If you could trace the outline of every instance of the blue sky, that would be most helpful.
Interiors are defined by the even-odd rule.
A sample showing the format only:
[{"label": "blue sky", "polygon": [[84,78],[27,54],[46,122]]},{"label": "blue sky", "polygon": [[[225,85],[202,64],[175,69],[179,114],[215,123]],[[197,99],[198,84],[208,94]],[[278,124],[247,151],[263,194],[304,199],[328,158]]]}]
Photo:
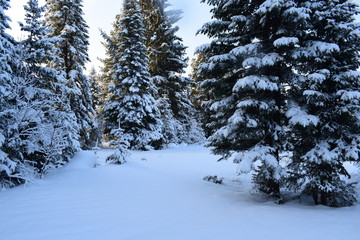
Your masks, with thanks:
[{"label": "blue sky", "polygon": [[[109,32],[115,19],[115,17],[120,11],[122,4],[122,0],[83,0],[85,16],[84,17],[89,27],[90,42],[89,51],[91,62],[87,65],[88,70],[92,66],[98,67],[102,65],[98,58],[104,58],[105,50],[101,44],[102,38],[99,29],[103,29],[105,32]],[[206,4],[200,3],[200,0],[168,0],[172,6],[168,9],[181,9],[183,12],[183,18],[178,23],[180,29],[177,36],[183,37],[184,45],[188,47],[187,52],[189,58],[191,58],[196,47],[209,41],[205,36],[195,36],[196,31],[206,22],[211,20],[210,9]],[[11,8],[7,13],[12,20],[12,34],[18,39],[22,38],[17,22],[23,20],[23,5],[25,5],[28,0],[10,0]],[[39,4],[43,4],[46,0],[39,0]]]},{"label": "blue sky", "polygon": [[[112,22],[115,20],[115,16],[119,13],[122,4],[122,0],[83,0],[84,6],[85,19],[90,28],[89,29],[90,40],[89,53],[91,61],[88,65],[88,69],[92,66],[98,67],[102,65],[98,58],[104,58],[105,51],[101,43],[102,39],[99,29],[103,29],[105,32],[109,32],[112,26]],[[188,47],[187,52],[189,58],[192,58],[195,48],[210,41],[206,37],[201,35],[195,36],[196,31],[205,23],[211,20],[210,7],[206,4],[200,2],[200,0],[168,0],[172,6],[168,9],[181,9],[183,12],[183,18],[178,23],[180,29],[177,36],[183,37],[184,45]],[[7,13],[13,20],[12,26],[13,30],[13,35],[17,38],[21,38],[21,34],[19,30],[17,22],[23,20],[23,6],[28,0],[10,0],[12,8]],[[39,0],[40,4],[44,4],[45,0]],[[360,4],[360,0],[352,0],[357,3]],[[360,21],[360,16],[357,17]]]}]

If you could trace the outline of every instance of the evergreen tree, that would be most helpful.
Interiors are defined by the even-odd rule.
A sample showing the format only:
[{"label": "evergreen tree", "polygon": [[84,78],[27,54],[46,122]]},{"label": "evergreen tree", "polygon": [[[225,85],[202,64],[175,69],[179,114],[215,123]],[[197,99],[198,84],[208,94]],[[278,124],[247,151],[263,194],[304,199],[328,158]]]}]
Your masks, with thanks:
[{"label": "evergreen tree", "polygon": [[92,132],[97,126],[93,118],[94,110],[92,107],[92,96],[90,90],[90,83],[88,78],[83,72],[85,68],[85,64],[89,61],[88,52],[89,39],[88,32],[88,27],[83,19],[82,0],[46,0],[46,23],[51,30],[49,37],[58,37],[59,39],[56,45],[58,52],[55,54],[62,60],[53,66],[59,71],[63,71],[67,82],[67,86],[72,90],[70,96],[68,96],[72,112],[75,114],[79,128],[81,148],[88,149],[95,144],[95,139],[91,139],[89,132]]},{"label": "evergreen tree", "polygon": [[67,110],[70,108],[67,101],[64,101],[63,96],[68,94],[70,90],[65,84],[65,80],[59,72],[52,68],[44,65],[59,62],[59,58],[55,56],[57,39],[47,37],[49,30],[45,25],[42,19],[45,8],[40,7],[37,0],[29,0],[25,6],[25,24],[20,22],[21,30],[27,33],[27,37],[20,43],[21,52],[22,70],[17,74],[31,83],[32,88],[32,97],[27,101],[40,103],[38,110],[39,117],[35,127],[34,121],[31,125],[39,130],[37,138],[37,147],[33,146],[34,150],[28,157],[32,159],[40,174],[44,175],[47,169],[60,165],[67,161],[78,149],[76,122],[73,117],[72,113]]},{"label": "evergreen tree", "polygon": [[315,203],[336,207],[352,205],[356,200],[355,192],[353,184],[345,182],[346,178],[351,178],[343,164],[347,161],[359,161],[360,151],[360,81],[359,64],[360,38],[359,34],[360,25],[354,22],[354,16],[359,13],[357,7],[349,1],[339,0],[308,2],[301,5],[309,9],[310,17],[308,23],[308,29],[299,43],[299,48],[291,54],[294,67],[299,76],[293,83],[287,114],[289,118],[293,148],[293,157],[289,167],[291,174],[289,181],[290,186],[304,194],[312,196]]},{"label": "evergreen tree", "polygon": [[205,89],[201,87],[202,80],[198,74],[199,68],[201,64],[206,61],[206,56],[203,54],[197,53],[192,60],[191,67],[192,71],[190,77],[194,79],[194,83],[191,88],[190,99],[196,111],[195,115],[198,120],[199,118],[199,124],[200,122],[206,138],[208,138],[211,134],[211,129],[208,128],[207,124],[210,120],[211,115],[208,104],[210,99],[209,94]]},{"label": "evergreen tree", "polygon": [[[21,25],[22,29],[29,32],[28,38],[18,44],[8,35],[3,31],[8,27],[6,15],[2,15],[2,31],[1,39],[3,48],[1,53],[2,61],[0,114],[1,150],[1,169],[0,186],[5,188],[14,186],[30,180],[38,174],[43,175],[49,167],[59,164],[63,158],[70,157],[60,151],[66,147],[64,139],[64,132],[57,128],[55,135],[51,130],[55,128],[50,116],[54,114],[53,107],[55,103],[55,95],[52,90],[51,76],[55,71],[45,68],[39,66],[44,63],[44,56],[49,55],[50,41],[44,39],[40,39],[43,29],[39,20],[41,16],[42,9],[38,8],[37,1],[33,0],[29,0],[25,8],[26,12],[26,21],[27,25]],[[2,1],[1,12],[9,7],[6,1]],[[64,124],[59,117],[55,118],[58,123]]]},{"label": "evergreen tree", "polygon": [[97,110],[102,104],[101,97],[102,93],[102,89],[100,85],[100,77],[95,68],[93,66],[90,70],[89,74],[90,86],[90,90],[93,98],[93,102],[92,100],[93,105],[92,106],[94,110]]},{"label": "evergreen tree", "polygon": [[[173,25],[180,19],[180,13],[177,11],[165,11],[169,5],[167,0],[154,0],[150,1],[140,0],[140,4],[145,21],[146,33],[146,45],[148,49],[150,74],[153,78],[158,90],[157,98],[163,121],[168,123],[164,125],[163,132],[165,136],[165,143],[191,141],[187,136],[192,135],[198,135],[196,140],[198,141],[202,134],[194,120],[194,110],[189,99],[190,86],[192,79],[182,76],[185,72],[184,70],[187,66],[185,54],[186,47],[183,46],[181,38],[176,35],[179,28]],[[172,127],[168,124],[174,124]]]},{"label": "evergreen tree", "polygon": [[91,133],[90,138],[96,140],[97,145],[100,141],[101,143],[102,135],[102,126],[103,122],[102,118],[101,107],[103,104],[103,87],[100,85],[101,83],[100,75],[97,72],[93,66],[90,70],[89,75],[90,85],[90,89],[92,96],[92,103],[93,103],[92,107],[95,111],[95,118],[96,122],[99,126],[94,129],[92,129]]},{"label": "evergreen tree", "polygon": [[119,129],[115,129],[111,132],[113,139],[109,144],[115,147],[115,152],[108,157],[107,156],[106,162],[109,162],[113,164],[122,164],[126,163],[127,158],[130,154],[128,150],[130,146],[130,142],[126,140],[127,135],[125,135],[122,129],[118,128]]},{"label": "evergreen tree", "polygon": [[[285,150],[287,143],[285,136],[286,119],[284,114],[285,98],[285,86],[294,75],[291,66],[284,61],[291,49],[296,48],[298,29],[303,24],[307,17],[297,5],[295,1],[264,1],[205,1],[213,7],[212,11],[215,21],[205,24],[199,32],[205,34],[214,39],[210,44],[199,48],[198,52],[204,55],[204,62],[199,66],[198,75],[203,80],[201,84],[208,92],[210,100],[206,103],[212,112],[212,119],[208,126],[211,130],[210,145],[215,153],[227,158],[238,152],[234,160],[240,163],[240,172],[247,172],[255,168],[253,180],[255,188],[265,193],[280,198],[280,190],[286,173],[281,166],[281,152]],[[255,166],[255,161],[260,161],[260,165]]]},{"label": "evergreen tree", "polygon": [[139,5],[142,13],[144,25],[144,34],[145,38],[144,42],[147,48],[147,54],[149,58],[149,69],[151,76],[156,76],[157,62],[161,59],[158,57],[159,49],[161,45],[161,41],[158,36],[159,36],[159,27],[163,24],[164,20],[164,0],[139,0]]},{"label": "evergreen tree", "polygon": [[3,12],[10,7],[8,0],[1,0],[0,3],[0,71],[0,141],[0,188],[6,188],[21,183],[21,177],[18,176],[19,170],[19,165],[16,159],[12,159],[12,153],[8,143],[9,127],[13,119],[11,117],[12,109],[12,105],[11,101],[13,100],[12,90],[12,80],[15,78],[12,74],[15,65],[13,56],[15,52],[15,42],[13,38],[4,31],[10,28],[9,24],[10,18]]},{"label": "evergreen tree", "polygon": [[[353,204],[356,200],[353,184],[345,181],[345,177],[350,177],[344,166],[345,161],[359,161],[359,74],[356,70],[359,66],[359,25],[354,22],[354,16],[358,11],[355,5],[347,1],[242,1],[210,1],[205,1],[213,6],[212,13],[216,20],[204,25],[200,32],[214,39],[210,44],[201,47],[198,51],[203,57],[197,75],[208,94],[209,100],[206,104],[212,112],[212,119],[208,126],[212,132],[209,145],[214,147],[214,152],[228,159],[235,151],[240,153],[233,158],[240,163],[240,171],[248,171],[254,168],[254,161],[259,160],[253,180],[257,189],[266,193],[279,196],[280,188],[285,181],[288,187],[312,196],[315,203],[331,206],[345,206]],[[288,174],[285,174],[280,164],[280,153],[285,150],[291,150],[293,155],[287,167]]]},{"label": "evergreen tree", "polygon": [[1,121],[0,126],[0,187],[5,187],[10,183],[9,179],[14,169],[16,163],[12,161],[4,151],[4,144],[5,140],[4,131],[6,126],[3,123],[4,116],[3,116],[2,112],[7,108],[6,97],[9,93],[10,89],[6,86],[10,76],[11,69],[8,62],[8,59],[11,59],[9,50],[13,48],[13,44],[14,40],[6,33],[6,29],[10,28],[8,21],[11,19],[3,12],[10,7],[8,0],[1,0],[0,3],[0,59],[2,63],[0,66],[1,75],[0,76],[0,113],[1,113],[0,117]]},{"label": "evergreen tree", "polygon": [[105,103],[104,111],[105,123],[105,134],[109,135],[114,141],[119,140],[119,133],[122,133],[123,142],[127,142],[131,149],[149,150],[151,147],[160,148],[159,144],[162,140],[161,127],[159,112],[154,99],[155,89],[148,70],[148,58],[146,54],[146,48],[144,44],[144,29],[142,16],[137,1],[133,0],[125,0],[123,6],[121,14],[117,15],[113,28],[109,36],[103,33],[108,56],[104,61],[104,78],[108,85],[107,99]]}]

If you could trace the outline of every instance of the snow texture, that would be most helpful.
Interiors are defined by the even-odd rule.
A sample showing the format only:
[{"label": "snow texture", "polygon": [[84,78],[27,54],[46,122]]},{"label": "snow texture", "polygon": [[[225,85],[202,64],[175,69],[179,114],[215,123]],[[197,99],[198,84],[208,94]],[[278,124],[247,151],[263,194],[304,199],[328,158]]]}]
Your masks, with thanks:
[{"label": "snow texture", "polygon": [[[349,208],[334,209],[321,206],[310,206],[296,201],[281,206],[260,198],[255,199],[249,194],[251,174],[234,177],[234,164],[229,161],[217,162],[215,156],[210,154],[209,150],[199,146],[178,146],[171,149],[160,151],[141,152],[133,151],[128,163],[121,165],[104,164],[105,159],[113,150],[98,150],[96,156],[92,150],[78,153],[71,163],[64,168],[52,173],[45,179],[25,187],[19,187],[0,193],[1,238],[5,240],[37,240],[41,239],[62,240],[97,240],[101,239],[112,240],[124,239],[139,240],[149,239],[154,240],[191,240],[200,239],[215,240],[224,239],[228,240],[249,239],[253,240],[270,239],[285,240],[324,239],[328,240],[357,239],[360,234],[360,205]],[[216,184],[202,180],[205,175],[224,177],[223,184]],[[100,163],[101,167],[93,168],[96,163]]]}]

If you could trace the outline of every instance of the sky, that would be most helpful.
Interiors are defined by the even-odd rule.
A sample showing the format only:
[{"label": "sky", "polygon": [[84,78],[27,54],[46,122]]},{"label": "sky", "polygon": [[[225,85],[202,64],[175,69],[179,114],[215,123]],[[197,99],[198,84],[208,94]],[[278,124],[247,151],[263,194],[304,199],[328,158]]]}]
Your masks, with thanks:
[{"label": "sky", "polygon": [[[100,34],[100,28],[106,32],[109,33],[112,27],[112,23],[115,21],[115,17],[120,11],[122,4],[122,0],[84,0],[83,3],[84,18],[89,27],[90,44],[89,47],[89,55],[91,62],[86,65],[88,71],[93,66],[99,70],[102,64],[99,60],[105,58],[105,50],[101,43],[103,39]],[[196,48],[201,45],[210,42],[204,35],[196,35],[197,30],[201,28],[203,24],[211,20],[210,7],[199,0],[168,0],[171,5],[168,9],[180,9],[183,11],[182,18],[177,24],[180,29],[177,35],[183,39],[184,45],[188,47],[187,52],[188,57],[191,59]],[[28,0],[10,0],[11,9],[5,13],[12,19],[11,25],[12,29],[11,34],[18,40],[24,37],[24,36],[19,29],[18,22],[23,20],[24,13],[23,8],[27,1]],[[39,0],[39,4],[44,4],[46,0]],[[189,72],[190,68],[186,70]]]}]

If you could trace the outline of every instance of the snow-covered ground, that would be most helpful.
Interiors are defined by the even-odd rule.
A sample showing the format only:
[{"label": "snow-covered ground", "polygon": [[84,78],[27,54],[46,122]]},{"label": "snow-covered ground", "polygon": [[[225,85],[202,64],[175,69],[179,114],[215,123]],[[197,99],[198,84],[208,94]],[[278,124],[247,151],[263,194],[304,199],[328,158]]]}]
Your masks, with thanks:
[{"label": "snow-covered ground", "polygon": [[[209,150],[200,146],[182,146],[162,151],[133,152],[128,163],[120,166],[104,164],[104,160],[113,150],[99,150],[96,157],[93,151],[83,151],[76,155],[72,162],[63,168],[55,171],[36,183],[0,192],[0,239],[5,240],[167,240],[264,240],[337,240],[341,239],[360,240],[360,205],[338,209],[321,206],[314,206],[296,201],[282,205],[275,204],[271,201],[264,201],[250,193],[249,180],[250,176],[236,177],[236,166],[230,162],[217,162],[217,157],[210,154]],[[207,175],[217,175],[225,178],[224,184],[220,185],[201,180]],[[95,163],[102,165],[94,169]]]}]

